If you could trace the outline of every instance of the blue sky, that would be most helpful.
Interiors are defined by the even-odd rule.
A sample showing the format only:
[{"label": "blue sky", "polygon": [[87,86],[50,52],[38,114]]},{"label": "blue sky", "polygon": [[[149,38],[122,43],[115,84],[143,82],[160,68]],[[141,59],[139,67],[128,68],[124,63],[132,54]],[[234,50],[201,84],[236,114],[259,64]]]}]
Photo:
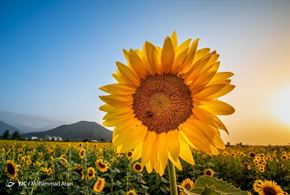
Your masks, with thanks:
[{"label": "blue sky", "polygon": [[[71,1],[19,1],[1,0],[0,5],[0,110],[37,115],[59,120],[71,122],[82,120],[90,120],[100,122],[103,114],[97,108],[102,104],[98,97],[103,93],[97,89],[102,85],[114,82],[111,75],[115,70],[115,61],[124,61],[122,54],[122,48],[140,48],[147,39],[158,45],[162,45],[165,36],[169,35],[176,30],[180,40],[200,37],[200,47],[210,47],[217,50],[221,55],[222,69],[235,72],[234,82],[238,86],[234,93],[225,98],[237,108],[237,117],[226,119],[227,123],[234,128],[248,120],[254,110],[255,117],[265,113],[264,106],[268,103],[262,91],[276,89],[280,86],[290,85],[289,50],[290,44],[289,1],[158,1]],[[258,90],[262,93],[250,100],[249,95]],[[249,106],[253,110],[248,110],[243,106],[252,101]],[[263,115],[255,121],[263,121],[267,117]],[[259,105],[261,97],[265,98],[265,104]],[[289,128],[284,135],[289,135]]]}]

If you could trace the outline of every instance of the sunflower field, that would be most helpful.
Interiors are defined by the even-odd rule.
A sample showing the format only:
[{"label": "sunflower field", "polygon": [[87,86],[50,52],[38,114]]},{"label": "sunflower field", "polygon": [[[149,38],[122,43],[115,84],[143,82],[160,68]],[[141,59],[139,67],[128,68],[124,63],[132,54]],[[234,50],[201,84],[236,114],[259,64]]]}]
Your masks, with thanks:
[{"label": "sunflower field", "polygon": [[[1,171],[0,184],[0,194],[102,194],[169,194],[169,184],[167,171],[161,176],[155,172],[149,173],[142,166],[140,162],[131,162],[132,152],[125,154],[117,154],[110,143],[72,142],[51,142],[29,141],[0,141],[1,152],[0,167]],[[228,146],[216,156],[209,156],[203,153],[193,151],[195,162],[194,166],[181,161],[183,169],[177,171],[177,181],[180,194],[199,194],[199,187],[204,180],[215,183],[218,192],[219,183],[242,192],[256,194],[286,194],[290,192],[290,146],[247,146],[239,145],[237,146]],[[208,191],[212,185],[208,185]],[[202,194],[210,194],[210,192]]]}]

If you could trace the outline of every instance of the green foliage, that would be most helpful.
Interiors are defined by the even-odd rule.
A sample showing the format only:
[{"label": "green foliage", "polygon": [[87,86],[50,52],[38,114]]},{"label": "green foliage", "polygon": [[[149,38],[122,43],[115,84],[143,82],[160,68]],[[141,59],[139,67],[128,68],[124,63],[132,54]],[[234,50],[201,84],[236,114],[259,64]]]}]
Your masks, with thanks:
[{"label": "green foliage", "polygon": [[197,179],[196,183],[190,193],[187,189],[185,189],[181,186],[186,193],[186,194],[191,195],[195,195],[199,194],[204,195],[247,195],[247,193],[220,179],[218,179],[214,177],[204,176],[202,176]]},{"label": "green foliage", "polygon": [[2,136],[2,139],[6,140],[4,139],[9,139],[10,138],[10,134],[8,129],[6,130],[5,130]]},{"label": "green foliage", "polygon": [[16,131],[12,134],[11,139],[16,140],[22,139],[21,138],[21,136],[18,131]]},{"label": "green foliage", "polygon": [[[29,141],[18,141],[0,140],[0,194],[90,194],[94,194],[93,187],[98,177],[105,178],[106,184],[101,194],[116,194],[125,195],[128,190],[135,189],[138,194],[143,195],[156,195],[169,194],[169,184],[167,170],[163,176],[160,176],[154,172],[148,173],[144,167],[142,173],[136,173],[131,165],[135,164],[125,154],[117,155],[113,149],[111,144],[71,142],[51,142]],[[226,156],[222,154],[215,156],[210,156],[197,151],[193,152],[194,158],[196,165],[193,166],[181,160],[183,170],[177,170],[177,183],[180,185],[185,178],[190,178],[195,184],[191,192],[184,190],[189,194],[195,195],[199,194],[206,195],[245,195],[248,191],[254,194],[253,188],[253,184],[256,179],[268,180],[272,180],[282,187],[283,190],[289,193],[290,176],[290,159],[282,160],[281,154],[290,154],[290,146],[273,146],[269,147],[247,146],[226,147],[226,150],[230,154]],[[19,167],[17,180],[22,181],[41,181],[46,182],[61,181],[72,182],[73,186],[68,187],[34,186],[35,187],[27,186],[26,187],[15,185],[10,188],[6,187],[6,182],[11,180],[4,171],[4,167],[8,159],[13,161]],[[265,172],[259,172],[254,162],[254,158],[249,158],[248,153],[252,151],[265,156],[269,154],[271,159],[265,161]],[[105,173],[98,170],[95,163],[97,159],[102,159],[107,163],[109,168]],[[93,167],[96,171],[95,177],[90,180],[85,176],[89,167]],[[85,175],[84,180],[75,168],[76,164],[82,166]],[[204,170],[210,168],[215,172],[213,177],[204,176]],[[48,175],[40,170],[44,168],[52,168],[52,173]],[[85,149],[85,158],[80,158],[79,153],[80,149]],[[26,163],[22,158],[26,156],[30,157],[31,163]],[[64,166],[60,156],[64,156],[67,161]],[[247,155],[239,156],[239,152],[243,152]],[[40,162],[39,166],[36,162]]]}]

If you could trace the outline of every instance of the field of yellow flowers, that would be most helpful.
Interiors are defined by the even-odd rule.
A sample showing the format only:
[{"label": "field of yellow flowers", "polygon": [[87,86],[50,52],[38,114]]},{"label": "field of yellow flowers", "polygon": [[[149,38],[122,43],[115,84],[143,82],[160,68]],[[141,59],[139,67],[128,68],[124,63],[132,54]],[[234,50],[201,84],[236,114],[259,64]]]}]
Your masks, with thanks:
[{"label": "field of yellow flowers", "polygon": [[[0,179],[0,194],[92,194],[96,193],[105,194],[169,194],[169,185],[168,176],[166,173],[161,177],[154,172],[149,175],[139,162],[132,162],[130,159],[132,153],[124,154],[116,154],[110,143],[70,142],[49,142],[27,141],[2,141],[0,143],[1,154],[0,163],[1,174]],[[180,194],[185,194],[186,189],[191,190],[198,181],[199,176],[217,178],[231,184],[236,187],[248,193],[257,194],[259,185],[264,181],[269,180],[276,182],[274,189],[282,188],[284,195],[290,192],[290,146],[247,146],[239,145],[237,146],[229,146],[218,155],[211,157],[205,154],[198,152],[193,152],[196,165],[192,166],[182,162],[183,171],[177,171],[177,181],[179,185]]]}]

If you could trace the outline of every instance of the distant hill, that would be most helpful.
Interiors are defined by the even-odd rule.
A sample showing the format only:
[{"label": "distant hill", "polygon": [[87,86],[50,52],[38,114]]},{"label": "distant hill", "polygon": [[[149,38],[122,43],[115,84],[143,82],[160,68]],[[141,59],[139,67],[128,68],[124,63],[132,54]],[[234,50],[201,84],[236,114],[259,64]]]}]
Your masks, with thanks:
[{"label": "distant hill", "polygon": [[11,134],[16,131],[19,131],[17,132],[21,133],[21,131],[17,129],[17,128],[6,123],[2,121],[0,121],[0,135],[2,135],[3,134],[5,130],[9,130],[10,135]]},{"label": "distant hill", "polygon": [[17,113],[0,110],[0,121],[5,121],[5,123],[9,124],[19,129],[23,132],[32,132],[45,131],[50,129],[55,128],[64,123],[63,121],[59,121],[52,119],[44,117],[36,116],[28,114]]},{"label": "distant hill", "polygon": [[24,137],[31,138],[32,136],[36,136],[40,138],[44,138],[47,136],[59,136],[63,138],[61,139],[67,139],[76,141],[79,140],[79,141],[87,139],[90,140],[96,140],[100,141],[102,140],[107,141],[111,141],[112,139],[112,132],[99,124],[94,122],[82,121],[68,125],[62,125],[53,129],[47,131],[41,132],[35,132],[25,133],[21,135]]}]

